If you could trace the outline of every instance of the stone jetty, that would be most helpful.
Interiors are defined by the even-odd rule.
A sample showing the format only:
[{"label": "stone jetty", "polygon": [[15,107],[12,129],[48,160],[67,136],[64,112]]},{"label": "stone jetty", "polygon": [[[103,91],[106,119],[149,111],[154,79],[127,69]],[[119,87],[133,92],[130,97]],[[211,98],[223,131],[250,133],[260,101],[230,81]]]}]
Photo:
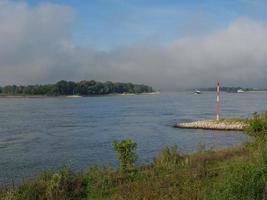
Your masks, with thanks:
[{"label": "stone jetty", "polygon": [[243,131],[247,125],[245,121],[233,120],[218,120],[220,121],[212,120],[201,120],[203,121],[199,121],[184,123],[178,123],[174,126],[177,128],[181,128],[196,129],[201,129],[218,130],[228,130]]}]

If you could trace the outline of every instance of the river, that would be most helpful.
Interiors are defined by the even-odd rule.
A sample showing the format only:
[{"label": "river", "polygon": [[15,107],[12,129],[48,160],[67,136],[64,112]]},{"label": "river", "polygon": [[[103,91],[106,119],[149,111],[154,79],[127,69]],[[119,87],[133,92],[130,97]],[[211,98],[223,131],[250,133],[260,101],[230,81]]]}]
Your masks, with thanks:
[{"label": "river", "polygon": [[[117,166],[116,158],[112,148],[112,141],[131,138],[138,143],[138,164],[148,163],[166,146],[177,145],[179,151],[186,153],[197,151],[201,145],[210,148],[224,148],[239,144],[250,139],[245,134],[234,132],[213,131],[203,130],[177,129],[172,127],[176,122],[197,120],[201,119],[214,118],[216,96],[214,92],[207,92],[200,95],[194,95],[189,92],[178,92],[174,93],[162,93],[158,95],[110,96],[75,98],[0,98],[0,183],[18,182],[35,176],[44,170],[55,170],[67,165],[75,170],[82,170],[93,165],[106,165]],[[267,93],[246,93],[240,94],[222,93],[222,117],[246,117],[251,116],[253,112],[259,112],[265,110],[267,106]]]}]

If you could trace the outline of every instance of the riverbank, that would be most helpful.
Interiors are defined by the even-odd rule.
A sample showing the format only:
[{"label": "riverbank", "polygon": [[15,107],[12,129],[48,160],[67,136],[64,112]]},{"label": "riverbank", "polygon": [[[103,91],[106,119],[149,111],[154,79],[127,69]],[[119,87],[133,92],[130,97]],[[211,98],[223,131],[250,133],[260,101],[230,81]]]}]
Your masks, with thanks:
[{"label": "riverbank", "polygon": [[122,171],[107,167],[102,168],[94,167],[79,173],[75,173],[66,168],[58,172],[47,172],[43,174],[35,180],[26,182],[17,188],[4,188],[0,194],[0,198],[4,200],[30,199],[46,199],[50,200],[55,199],[79,199],[120,200],[141,200],[145,199],[152,200],[156,199],[165,200],[183,199],[185,200],[196,199],[215,200],[236,199],[259,200],[266,199],[267,193],[267,121],[267,114],[255,115],[254,118],[248,121],[247,134],[254,136],[255,139],[235,147],[223,150],[212,150],[201,147],[197,153],[191,154],[182,154],[178,152],[176,147],[164,148],[155,159],[153,163],[136,167],[126,171]]},{"label": "riverbank", "polygon": [[243,131],[248,125],[246,120],[238,119],[223,119],[218,121],[216,120],[204,120],[191,122],[183,123],[178,123],[174,126],[177,128],[200,129],[215,130],[220,130],[227,131],[225,130],[238,131]]}]

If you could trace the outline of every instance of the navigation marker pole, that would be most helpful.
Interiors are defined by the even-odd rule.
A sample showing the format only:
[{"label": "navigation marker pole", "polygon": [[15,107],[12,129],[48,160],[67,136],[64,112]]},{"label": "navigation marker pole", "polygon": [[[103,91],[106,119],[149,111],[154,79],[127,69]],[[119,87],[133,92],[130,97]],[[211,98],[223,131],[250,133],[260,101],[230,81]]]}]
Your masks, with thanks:
[{"label": "navigation marker pole", "polygon": [[216,100],[216,120],[219,121],[220,117],[220,84],[219,80],[217,80],[217,84],[216,97],[217,97]]}]

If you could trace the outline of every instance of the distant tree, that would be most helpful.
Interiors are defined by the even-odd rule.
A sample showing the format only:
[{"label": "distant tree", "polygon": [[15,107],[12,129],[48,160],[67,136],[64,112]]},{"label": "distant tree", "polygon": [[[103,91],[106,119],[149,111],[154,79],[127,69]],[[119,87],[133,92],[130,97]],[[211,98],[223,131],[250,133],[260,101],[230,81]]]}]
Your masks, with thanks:
[{"label": "distant tree", "polygon": [[87,81],[81,81],[77,84],[77,88],[78,94],[83,95],[87,95],[88,86]]},{"label": "distant tree", "polygon": [[58,91],[59,94],[62,95],[69,93],[68,92],[68,82],[64,80],[62,80],[56,83],[56,87]]},{"label": "distant tree", "polygon": [[105,94],[114,93],[114,87],[112,82],[110,81],[108,81],[104,83],[104,92]]},{"label": "distant tree", "polygon": [[114,93],[138,93],[149,92],[153,91],[152,88],[144,85],[139,85],[131,83],[114,83],[110,81],[104,82],[98,82],[93,80],[89,81],[84,80],[77,82],[61,80],[54,84],[38,85],[18,86],[14,85],[10,85],[0,88],[0,93],[4,94],[13,95],[47,95],[51,96],[66,95],[74,95],[72,94],[81,95],[102,95]]}]

